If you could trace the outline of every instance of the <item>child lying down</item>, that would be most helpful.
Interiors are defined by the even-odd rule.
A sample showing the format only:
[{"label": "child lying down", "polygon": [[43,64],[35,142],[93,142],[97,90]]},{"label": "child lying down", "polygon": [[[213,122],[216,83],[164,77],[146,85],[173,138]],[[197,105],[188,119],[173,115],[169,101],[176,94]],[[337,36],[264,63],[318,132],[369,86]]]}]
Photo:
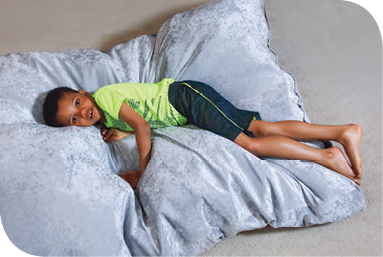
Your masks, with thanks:
[{"label": "child lying down", "polygon": [[[196,81],[184,81],[180,82],[168,78],[156,83],[123,83],[106,86],[99,89],[92,95],[82,90],[76,91],[70,88],[62,87],[51,90],[47,95],[43,107],[44,117],[46,124],[54,127],[71,126],[87,127],[99,123],[104,123],[108,129],[101,129],[101,135],[104,141],[118,140],[135,133],[139,157],[140,170],[131,170],[120,176],[135,189],[151,158],[151,129],[192,124],[227,138],[256,156],[311,161],[330,169],[352,180],[360,186],[361,174],[360,142],[362,137],[362,130],[360,126],[355,124],[343,125],[317,125],[295,120],[271,122],[263,121],[258,112],[237,109],[210,86]],[[350,161],[351,166],[338,146],[325,149],[318,149],[299,142],[311,140],[331,140],[340,143],[343,147]]]}]

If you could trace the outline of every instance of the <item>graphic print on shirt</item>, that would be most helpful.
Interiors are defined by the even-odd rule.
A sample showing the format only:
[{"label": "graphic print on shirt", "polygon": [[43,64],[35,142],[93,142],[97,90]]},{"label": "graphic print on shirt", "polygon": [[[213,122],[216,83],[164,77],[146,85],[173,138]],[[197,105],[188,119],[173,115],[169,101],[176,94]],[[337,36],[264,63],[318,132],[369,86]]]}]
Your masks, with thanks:
[{"label": "graphic print on shirt", "polygon": [[108,112],[104,111],[104,113],[107,119],[109,119],[111,121],[113,129],[114,128],[116,128],[120,130],[127,131],[133,131],[133,129],[129,126],[120,118],[121,119],[116,119],[111,116]]},{"label": "graphic print on shirt", "polygon": [[[145,99],[144,108],[144,110],[140,109],[141,105],[141,101],[133,99],[126,99],[125,102],[134,110],[138,113],[147,121],[151,128],[155,129],[156,128],[161,128],[171,126],[176,126],[177,124],[174,120],[173,118],[167,117],[165,117],[162,121],[158,118],[164,115],[162,115],[161,104],[162,96],[159,96],[158,101],[158,102],[155,107],[154,104],[156,99],[155,98],[151,98],[151,100]],[[113,124],[120,125],[122,121],[123,122],[129,130],[133,130],[122,120],[123,119],[117,120],[113,118],[112,119]],[[154,108],[157,108],[155,116],[151,112],[150,114],[150,109],[154,110]],[[151,102],[152,106],[148,106],[148,102]]]},{"label": "graphic print on shirt", "polygon": [[[147,100],[149,99],[145,99],[145,107],[144,111],[143,118],[146,119],[146,117],[149,111],[149,107],[147,103],[148,101]],[[154,98],[152,98],[152,103],[154,100]]]},{"label": "graphic print on shirt", "polygon": [[136,111],[140,108],[140,101],[137,101],[133,99],[128,99],[127,103],[130,107]]}]

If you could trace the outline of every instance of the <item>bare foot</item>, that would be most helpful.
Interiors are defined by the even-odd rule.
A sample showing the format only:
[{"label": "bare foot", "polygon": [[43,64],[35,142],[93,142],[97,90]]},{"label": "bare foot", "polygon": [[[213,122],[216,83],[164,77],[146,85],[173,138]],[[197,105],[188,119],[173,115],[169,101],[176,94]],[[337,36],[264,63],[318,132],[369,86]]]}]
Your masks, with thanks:
[{"label": "bare foot", "polygon": [[337,147],[331,147],[327,149],[323,149],[325,158],[322,160],[314,161],[317,163],[338,173],[352,180],[358,185],[360,186],[360,183],[358,179],[356,179],[353,171],[347,160],[340,149]]},{"label": "bare foot", "polygon": [[140,179],[142,175],[140,171],[134,170],[130,170],[125,173],[121,175],[117,175],[119,176],[123,179],[130,184],[133,189],[136,189],[138,185]]},{"label": "bare foot", "polygon": [[362,136],[362,130],[360,126],[355,124],[349,124],[351,125],[347,125],[347,129],[344,132],[341,139],[340,139],[339,143],[341,143],[350,161],[352,169],[356,179],[357,179],[361,180],[362,174],[361,168],[362,164],[361,158],[360,155],[360,144]]}]

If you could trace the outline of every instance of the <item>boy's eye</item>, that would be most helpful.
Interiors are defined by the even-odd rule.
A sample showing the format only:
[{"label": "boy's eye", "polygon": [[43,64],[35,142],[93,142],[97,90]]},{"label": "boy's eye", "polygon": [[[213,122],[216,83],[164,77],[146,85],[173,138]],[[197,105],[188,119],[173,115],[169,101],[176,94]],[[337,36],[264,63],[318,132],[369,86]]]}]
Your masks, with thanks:
[{"label": "boy's eye", "polygon": [[75,103],[76,106],[79,106],[80,102],[78,98]]},{"label": "boy's eye", "polygon": [[72,122],[75,123],[77,118],[78,117],[74,116],[72,118]]}]

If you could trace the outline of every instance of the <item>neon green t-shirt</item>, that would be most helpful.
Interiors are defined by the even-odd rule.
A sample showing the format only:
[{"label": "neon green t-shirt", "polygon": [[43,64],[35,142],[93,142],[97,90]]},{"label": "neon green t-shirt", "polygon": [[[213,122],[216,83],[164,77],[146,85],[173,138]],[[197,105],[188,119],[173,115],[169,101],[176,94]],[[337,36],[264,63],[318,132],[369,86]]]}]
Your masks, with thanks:
[{"label": "neon green t-shirt", "polygon": [[174,82],[174,79],[164,79],[157,83],[122,83],[109,85],[101,88],[94,93],[93,96],[97,104],[104,112],[106,119],[106,127],[111,128],[111,127],[127,131],[133,131],[133,129],[119,117],[119,114],[122,103],[125,102],[146,120],[149,124],[151,128],[161,128],[171,126],[181,126],[187,123],[187,119],[178,112],[171,104],[168,99],[168,95],[169,85]]}]

